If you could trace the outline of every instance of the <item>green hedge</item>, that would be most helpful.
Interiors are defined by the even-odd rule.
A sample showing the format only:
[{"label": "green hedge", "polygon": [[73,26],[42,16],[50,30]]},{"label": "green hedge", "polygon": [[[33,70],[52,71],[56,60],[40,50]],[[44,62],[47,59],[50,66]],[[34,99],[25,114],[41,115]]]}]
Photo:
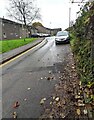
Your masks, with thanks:
[{"label": "green hedge", "polygon": [[89,83],[89,85],[94,83],[94,77],[93,73],[94,63],[92,54],[93,51],[92,51],[93,47],[92,49],[92,44],[94,44],[94,34],[93,36],[94,30],[94,21],[91,19],[94,18],[94,2],[90,3],[88,3],[83,7],[84,8],[80,10],[81,16],[77,19],[75,24],[70,30],[72,38],[71,43],[72,49],[74,54],[75,62],[76,60],[77,69],[79,77],[83,84],[88,85]]}]

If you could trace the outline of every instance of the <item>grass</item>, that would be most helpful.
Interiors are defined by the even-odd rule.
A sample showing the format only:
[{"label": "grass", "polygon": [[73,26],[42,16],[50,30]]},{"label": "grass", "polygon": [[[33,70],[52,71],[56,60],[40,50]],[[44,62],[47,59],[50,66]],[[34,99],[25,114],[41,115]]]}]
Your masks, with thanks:
[{"label": "grass", "polygon": [[37,39],[35,38],[27,38],[25,39],[26,40],[22,39],[8,40],[4,40],[0,41],[0,54],[6,52],[7,52],[14,49],[27,44]]}]

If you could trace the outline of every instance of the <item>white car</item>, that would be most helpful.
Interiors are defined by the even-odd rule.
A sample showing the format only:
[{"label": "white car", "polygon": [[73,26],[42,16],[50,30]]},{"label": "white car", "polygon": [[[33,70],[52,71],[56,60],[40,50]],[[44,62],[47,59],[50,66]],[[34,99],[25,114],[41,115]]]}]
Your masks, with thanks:
[{"label": "white car", "polygon": [[56,44],[61,43],[69,43],[70,40],[69,33],[68,31],[61,31],[57,32],[55,39],[55,42]]}]

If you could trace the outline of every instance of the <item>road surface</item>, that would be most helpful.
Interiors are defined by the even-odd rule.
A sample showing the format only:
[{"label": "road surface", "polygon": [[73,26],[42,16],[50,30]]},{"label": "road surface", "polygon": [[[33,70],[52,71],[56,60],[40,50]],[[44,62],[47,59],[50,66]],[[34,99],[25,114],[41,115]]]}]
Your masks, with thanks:
[{"label": "road surface", "polygon": [[[70,53],[70,46],[69,44],[55,45],[54,37],[50,37],[45,39],[49,40],[48,41],[47,44],[42,47],[36,51],[32,51],[32,50],[25,54],[21,56],[17,59],[9,63],[2,68],[2,104],[3,118],[13,118],[13,112],[16,112],[18,118],[39,118],[42,113],[43,113],[44,109],[43,105],[40,104],[41,99],[46,98],[46,101],[44,101],[49,103],[51,96],[54,92],[54,88],[57,83],[58,85],[59,79],[63,72],[64,66],[66,66],[66,55]],[[15,102],[19,101],[19,107],[15,108],[13,107]]]}]

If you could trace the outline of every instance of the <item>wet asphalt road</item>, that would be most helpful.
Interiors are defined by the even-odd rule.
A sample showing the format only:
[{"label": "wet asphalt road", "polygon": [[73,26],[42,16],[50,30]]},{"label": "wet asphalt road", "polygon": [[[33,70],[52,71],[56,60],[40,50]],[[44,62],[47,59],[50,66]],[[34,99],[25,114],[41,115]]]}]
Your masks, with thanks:
[{"label": "wet asphalt road", "polygon": [[[53,93],[54,93],[54,88],[57,83],[58,85],[59,79],[59,77],[62,75],[64,67],[66,64],[66,54],[70,53],[70,46],[69,44],[55,45],[54,38],[55,37],[50,37],[52,38],[46,38],[48,41],[46,45],[36,51],[31,51],[26,54],[22,56],[18,59],[4,66],[2,70],[2,104],[3,118],[11,118],[14,116],[12,115],[16,110],[18,118],[39,118],[41,114],[42,114],[44,110],[43,105],[40,105],[40,102],[42,98],[46,98],[47,100],[45,101],[49,103],[49,102]],[[14,105],[15,101],[19,101],[20,105],[17,109],[13,108],[13,103]],[[47,80],[48,78],[48,77],[52,80]],[[30,88],[30,90],[27,89]]]}]

